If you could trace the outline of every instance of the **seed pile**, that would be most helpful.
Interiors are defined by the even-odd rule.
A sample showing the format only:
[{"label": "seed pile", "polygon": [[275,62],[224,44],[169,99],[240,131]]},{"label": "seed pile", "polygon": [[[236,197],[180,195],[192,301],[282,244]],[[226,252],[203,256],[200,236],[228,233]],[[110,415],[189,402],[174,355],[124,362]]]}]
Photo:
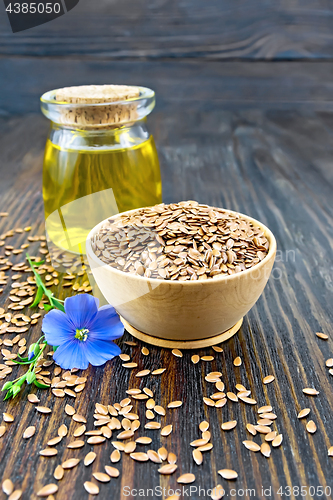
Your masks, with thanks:
[{"label": "seed pile", "polygon": [[95,254],[104,262],[119,270],[144,277],[183,281],[192,280],[205,280],[209,278],[217,278],[241,272],[256,265],[266,257],[269,248],[269,244],[262,229],[256,227],[239,214],[232,215],[221,209],[203,205],[193,201],[188,201],[167,205],[161,204],[153,207],[138,209],[135,213],[111,218],[92,239],[92,247]]}]

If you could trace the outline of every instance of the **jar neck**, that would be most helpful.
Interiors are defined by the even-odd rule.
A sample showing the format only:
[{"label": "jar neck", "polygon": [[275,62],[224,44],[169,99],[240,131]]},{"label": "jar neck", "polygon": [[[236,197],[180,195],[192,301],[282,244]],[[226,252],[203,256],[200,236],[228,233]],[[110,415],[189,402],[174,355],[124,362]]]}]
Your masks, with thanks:
[{"label": "jar neck", "polygon": [[146,123],[146,118],[118,128],[98,129],[81,130],[65,127],[57,123],[51,122],[51,128],[49,138],[53,145],[61,149],[72,150],[112,150],[127,149],[135,147],[148,140],[150,136]]}]

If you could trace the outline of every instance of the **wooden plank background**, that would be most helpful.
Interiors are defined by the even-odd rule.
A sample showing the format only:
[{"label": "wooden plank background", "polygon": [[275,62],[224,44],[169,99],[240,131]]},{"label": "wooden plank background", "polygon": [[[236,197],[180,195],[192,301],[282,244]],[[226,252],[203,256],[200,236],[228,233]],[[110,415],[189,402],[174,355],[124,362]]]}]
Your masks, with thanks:
[{"label": "wooden plank background", "polygon": [[[138,382],[133,374],[123,368],[118,358],[103,368],[87,369],[87,387],[75,403],[76,409],[88,417],[88,429],[93,428],[92,410],[96,401],[107,403],[124,398],[126,387],[149,385],[162,405],[179,398],[185,402],[182,408],[172,411],[173,435],[161,441],[178,455],[179,471],[171,478],[161,478],[154,464],[136,464],[125,456],[118,466],[122,477],[100,487],[99,499],[124,498],[122,487],[176,486],[176,477],[185,471],[197,474],[195,485],[210,488],[221,482],[229,497],[231,488],[256,488],[255,498],[265,500],[261,487],[273,489],[271,498],[280,499],[277,488],[332,486],[333,466],[326,449],[333,445],[332,410],[332,377],[325,366],[325,360],[333,355],[332,328],[333,273],[332,269],[333,93],[333,7],[328,0],[233,1],[171,0],[80,0],[78,6],[61,18],[23,33],[12,34],[4,9],[0,15],[0,211],[10,211],[8,218],[0,218],[0,232],[32,224],[34,232],[43,233],[43,210],[41,186],[42,161],[48,123],[39,113],[39,97],[44,91],[61,86],[95,83],[121,83],[145,85],[156,89],[157,106],[148,121],[157,144],[161,165],[164,202],[190,199],[247,213],[268,225],[276,235],[279,252],[272,277],[262,297],[246,317],[240,333],[228,341],[214,363],[193,365],[187,352],[181,360],[173,357],[169,351],[152,348],[148,360],[137,350],[122,345],[124,352],[131,352],[140,367],[167,366],[162,378]],[[88,445],[72,454],[66,448],[71,436],[58,445],[58,456],[49,459],[38,456],[61,422],[70,425],[70,435],[77,425],[62,413],[66,401],[54,398],[48,391],[41,393],[41,403],[54,409],[51,417],[37,416],[35,410],[25,403],[28,389],[13,403],[1,403],[1,411],[10,411],[16,418],[0,441],[0,480],[9,477],[24,490],[23,499],[35,499],[39,488],[51,481],[55,465],[74,455],[81,458],[91,449]],[[254,408],[229,403],[220,412],[203,406],[202,397],[214,391],[203,379],[209,370],[220,370],[229,389],[239,382],[249,387],[260,405],[271,403],[278,417],[276,427],[284,436],[283,444],[268,460],[243,448],[242,441],[249,438],[244,424],[255,421]],[[75,500],[87,498],[82,485],[94,471],[102,471],[113,448],[109,442],[98,450],[98,459],[90,469],[80,465],[61,480],[56,498]],[[204,417],[210,420],[214,447],[200,468],[193,463],[189,443],[199,436],[197,425]],[[297,411],[308,405],[319,430],[312,436],[305,431],[305,422],[297,420]],[[234,484],[221,479],[216,472],[226,466],[238,470],[239,478]],[[237,418],[238,429],[227,434],[220,431],[221,421]],[[22,432],[29,424],[38,427],[35,438],[22,442]],[[301,392],[304,386],[316,387],[321,395],[309,399]],[[151,448],[156,449],[161,445],[158,431],[146,432],[154,439]],[[274,374],[277,381],[264,387],[262,376]],[[231,361],[239,354],[243,360],[242,368],[234,368]],[[0,305],[8,304],[9,286],[0,296]],[[327,342],[316,338],[316,330],[331,335]],[[65,296],[61,281],[54,294]],[[40,332],[38,328],[28,335],[36,341]],[[288,498],[299,500],[300,496],[295,489]],[[22,243],[19,236],[9,242],[15,246]],[[307,494],[304,498],[332,498]],[[211,354],[211,348],[198,353]]]}]

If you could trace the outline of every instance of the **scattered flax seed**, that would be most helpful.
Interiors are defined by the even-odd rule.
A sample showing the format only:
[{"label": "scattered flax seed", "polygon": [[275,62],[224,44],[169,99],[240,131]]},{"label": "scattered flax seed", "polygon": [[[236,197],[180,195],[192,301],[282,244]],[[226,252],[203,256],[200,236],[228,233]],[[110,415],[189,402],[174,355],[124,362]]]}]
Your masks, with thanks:
[{"label": "scattered flax seed", "polygon": [[58,429],[58,435],[61,437],[65,437],[67,435],[68,431],[67,426],[64,424],[62,424]]},{"label": "scattered flax seed", "polygon": [[217,346],[212,346],[212,349],[216,352],[223,352],[223,349],[221,347]]},{"label": "scattered flax seed", "polygon": [[221,500],[223,497],[225,493],[225,491],[222,486],[222,485],[219,484],[213,488],[211,492],[211,496],[212,500]]},{"label": "scattered flax seed", "polygon": [[155,463],[161,463],[162,461],[157,452],[153,450],[148,450],[147,453],[148,456],[151,461]]},{"label": "scattered flax seed", "polygon": [[252,451],[256,452],[260,450],[260,446],[256,443],[254,441],[248,440],[244,440],[246,441],[243,441],[244,446],[251,451]]},{"label": "scattered flax seed", "polygon": [[47,497],[56,493],[57,493],[58,489],[58,486],[55,484],[51,483],[45,486],[37,492],[37,496],[42,497]]},{"label": "scattered flax seed", "polygon": [[149,458],[147,454],[142,452],[134,452],[136,453],[131,453],[130,456],[133,460],[137,461],[144,462],[149,460]]},{"label": "scattered flax seed", "polygon": [[206,432],[209,428],[209,423],[206,421],[202,421],[199,425],[199,430],[202,432]]},{"label": "scattered flax seed", "polygon": [[213,448],[213,444],[211,443],[207,443],[204,445],[202,445],[197,448],[199,451],[204,452],[209,451]]},{"label": "scattered flax seed", "polygon": [[120,474],[118,469],[114,467],[105,465],[105,469],[107,473],[110,477],[115,478],[119,477],[119,473]]},{"label": "scattered flax seed", "polygon": [[124,341],[124,343],[130,346],[137,346],[137,343],[133,341]]},{"label": "scattered flax seed", "polygon": [[141,351],[143,355],[147,356],[149,355],[149,351],[146,347],[142,347]]},{"label": "scattered flax seed", "polygon": [[8,500],[20,500],[21,496],[22,498],[22,492],[23,494],[22,490],[15,490],[8,498]]},{"label": "scattered flax seed", "polygon": [[227,392],[227,394],[226,394],[229,400],[234,401],[232,402],[237,402],[238,400],[238,399],[237,395],[232,392]]},{"label": "scattered flax seed", "polygon": [[[126,393],[130,395],[134,395],[139,394],[142,392],[141,389],[129,389],[125,391],[127,392]],[[111,415],[116,416],[117,416],[117,412],[110,404],[108,407],[108,408]],[[116,412],[116,414],[112,413],[111,414],[110,408],[113,408]]]},{"label": "scattered flax seed", "polygon": [[222,469],[217,472],[225,479],[228,480],[236,479],[238,476],[237,472],[233,470],[229,469]]},{"label": "scattered flax seed", "polygon": [[168,453],[165,447],[162,447],[158,449],[158,454],[161,459],[161,460],[165,461],[167,459],[168,455]]},{"label": "scattered flax seed", "polygon": [[258,409],[258,413],[263,413],[272,412],[272,407],[268,405],[267,406],[263,406]]},{"label": "scattered flax seed", "polygon": [[259,425],[255,425],[254,427],[257,431],[258,432],[262,434],[267,434],[271,432],[272,431],[270,427],[268,426]]},{"label": "scattered flax seed", "polygon": [[237,391],[241,392],[245,392],[248,390],[241,384],[236,384],[235,389],[236,387]]},{"label": "scattered flax seed", "polygon": [[271,441],[275,441],[273,440],[277,437],[277,433],[276,431],[272,431],[272,432],[266,434],[265,437],[265,441],[269,442]]},{"label": "scattered flax seed", "polygon": [[[70,442],[67,446],[67,448],[72,449],[77,449],[83,447],[85,443],[83,440],[78,440]],[[87,442],[90,444],[97,444],[95,443],[90,443],[89,439],[94,439],[101,438],[97,436],[93,438],[89,438]],[[105,438],[102,438],[104,440],[105,442]]]},{"label": "scattered flax seed", "polygon": [[51,413],[52,410],[46,407],[40,406],[35,407],[35,409],[40,413],[47,414]]},{"label": "scattered flax seed", "polygon": [[80,461],[80,459],[72,458],[67,460],[61,464],[64,470],[65,469],[70,469],[76,467]]},{"label": "scattered flax seed", "polygon": [[329,336],[328,338],[328,335],[320,332],[316,332],[316,336],[324,340],[328,340]]},{"label": "scattered flax seed", "polygon": [[64,474],[64,470],[62,466],[60,465],[58,465],[54,471],[53,475],[56,480],[61,480],[63,478]]},{"label": "scattered flax seed", "polygon": [[162,436],[166,436],[165,437],[170,435],[172,431],[173,426],[171,425],[173,424],[169,425],[168,425],[163,428],[162,427],[161,434]]},{"label": "scattered flax seed", "polygon": [[215,386],[218,391],[223,392],[225,388],[225,384],[221,381],[217,381],[219,382],[216,382]]},{"label": "scattered flax seed", "polygon": [[192,453],[193,459],[197,465],[201,465],[203,461],[203,456],[201,451],[197,448],[192,451]]},{"label": "scattered flax seed", "polygon": [[120,461],[121,457],[120,451],[117,449],[113,451],[110,456],[110,459],[112,463],[116,463]]},{"label": "scattered flax seed", "polygon": [[99,487],[95,484],[90,481],[86,481],[85,483],[84,481],[84,487],[87,492],[92,495],[98,495],[99,493]]},{"label": "scattered flax seed", "polygon": [[331,446],[328,450],[328,456],[333,456],[333,446]]},{"label": "scattered flax seed", "polygon": [[215,402],[211,399],[207,397],[204,397],[203,399],[204,403],[208,406],[213,406],[211,407],[215,406]]},{"label": "scattered flax seed", "polygon": [[152,410],[147,410],[146,413],[146,418],[150,420],[153,420],[155,417],[155,415]]},{"label": "scattered flax seed", "polygon": [[142,444],[146,445],[150,444],[152,441],[153,440],[149,437],[144,437],[146,436],[137,438],[135,442],[139,444]]},{"label": "scattered flax seed", "polygon": [[271,412],[269,413],[264,413],[260,414],[260,417],[264,419],[275,420],[277,417],[277,415]]},{"label": "scattered flax seed", "polygon": [[[144,428],[147,429],[152,429],[154,430],[159,429],[161,428],[161,424],[158,422],[152,421],[154,422],[149,422],[145,424]],[[118,437],[119,439],[119,434]]]},{"label": "scattered flax seed", "polygon": [[56,445],[60,442],[61,442],[62,438],[61,436],[58,436],[52,439],[47,442],[47,445],[52,447]]},{"label": "scattered flax seed", "polygon": [[126,361],[125,362],[130,360],[130,356],[127,354],[121,353],[119,356],[119,357],[122,361]]},{"label": "scattered flax seed", "polygon": [[65,396],[65,392],[61,389],[52,389],[52,392],[54,396],[59,397],[63,397]]},{"label": "scattered flax seed", "polygon": [[299,412],[297,417],[300,419],[305,417],[310,414],[311,409],[309,408],[305,408],[303,409]]},{"label": "scattered flax seed", "polygon": [[174,401],[170,402],[167,406],[167,408],[171,409],[180,407],[183,404],[182,401]]},{"label": "scattered flax seed", "polygon": [[126,368],[135,368],[139,365],[138,364],[134,362],[131,362],[127,363],[123,363],[122,366]]},{"label": "scattered flax seed", "polygon": [[328,360],[327,358],[325,365],[326,363],[326,367],[331,368],[333,367],[333,358],[329,358]]},{"label": "scattered flax seed", "polygon": [[157,404],[154,408],[154,411],[158,414],[164,416],[165,416],[166,412],[164,408],[162,406],[158,405]]},{"label": "scattered flax seed", "polygon": [[36,429],[35,426],[30,426],[24,431],[23,436],[23,438],[28,439],[32,437],[35,433]]},{"label": "scattered flax seed", "polygon": [[179,500],[180,496],[177,492],[173,495],[166,498],[168,499],[165,500]]},{"label": "scattered flax seed", "polygon": [[257,423],[258,425],[269,426],[272,424],[271,420],[263,418],[262,418],[257,421]]},{"label": "scattered flax seed", "polygon": [[166,370],[166,368],[161,368],[154,370],[152,373],[152,375],[159,375],[165,372]]},{"label": "scattered flax seed", "polygon": [[207,444],[208,440],[203,438],[202,438],[194,440],[190,444],[190,446],[197,447],[203,446]]},{"label": "scattered flax seed", "polygon": [[231,430],[236,427],[237,423],[237,421],[235,420],[231,421],[225,422],[221,425],[222,430],[226,431],[227,430]]},{"label": "scattered flax seed", "polygon": [[274,381],[275,379],[275,377],[273,375],[269,375],[263,378],[263,382],[264,384],[268,384]]},{"label": "scattered flax seed", "polygon": [[190,473],[186,473],[177,478],[177,482],[180,484],[189,484],[194,482],[195,480],[195,475]]},{"label": "scattered flax seed", "polygon": [[[103,436],[93,436],[88,438],[87,443],[90,444],[96,445],[101,444],[106,441],[106,438]],[[80,444],[83,443],[82,447],[84,444],[84,442],[83,441],[79,441]],[[76,448],[82,446],[78,446],[77,444]],[[133,435],[132,431],[130,431],[131,432],[131,435]],[[120,438],[121,439],[127,439],[125,438]],[[130,432],[128,431],[126,431],[124,432]],[[119,437],[119,435],[118,434],[118,439]],[[74,441],[73,445],[75,443]],[[69,446],[70,445],[66,446],[69,447]],[[78,443],[77,441],[76,443]]]},{"label": "scattered flax seed", "polygon": [[158,472],[163,475],[168,475],[172,474],[177,470],[178,466],[175,464],[166,464],[158,469]]},{"label": "scattered flax seed", "polygon": [[145,387],[143,390],[143,392],[149,396],[151,398],[153,398],[154,394],[153,393],[149,388]]},{"label": "scattered flax seed", "polygon": [[74,414],[72,418],[75,422],[82,423],[87,423],[87,422],[86,418],[79,414]]},{"label": "scattered flax seed", "polygon": [[12,423],[14,420],[14,416],[9,413],[5,413],[4,411],[3,416],[3,420],[8,423]]},{"label": "scattered flax seed", "polygon": [[257,402],[255,399],[244,396],[239,396],[239,399],[244,402],[248,404],[254,405],[258,403]]},{"label": "scattered flax seed", "polygon": [[14,490],[14,486],[13,482],[9,479],[5,479],[2,484],[2,488],[3,492],[7,495],[10,495]]},{"label": "scattered flax seed", "polygon": [[306,425],[306,430],[310,433],[315,433],[317,429],[315,422],[312,420],[310,420]]},{"label": "scattered flax seed", "polygon": [[86,429],[86,425],[84,424],[75,429],[74,433],[73,434],[74,437],[79,437],[83,435],[85,433]]},{"label": "scattered flax seed", "polygon": [[283,436],[282,434],[278,434],[280,435],[276,436],[272,442],[272,446],[275,447],[276,447],[280,446],[283,440]]},{"label": "scattered flax seed", "polygon": [[127,454],[130,454],[134,452],[136,448],[136,442],[132,441],[126,443],[124,448],[124,452]]},{"label": "scattered flax seed", "polygon": [[214,359],[214,357],[212,356],[202,356],[200,359],[203,361],[210,362],[208,361],[213,361]]},{"label": "scattered flax seed", "polygon": [[150,370],[146,369],[147,370],[143,370],[137,373],[136,376],[137,377],[142,377],[146,376],[150,374]]},{"label": "scattered flax seed", "polygon": [[264,457],[269,458],[271,454],[271,449],[268,443],[267,442],[263,442],[261,445],[260,450],[263,456],[266,456]]},{"label": "scattered flax seed", "polygon": [[235,358],[233,362],[234,366],[238,367],[241,366],[242,362],[241,358],[239,356]]},{"label": "scattered flax seed", "polygon": [[97,481],[105,483],[105,482],[109,482],[111,478],[110,477],[108,474],[103,473],[99,472],[96,472],[92,474],[93,476]]},{"label": "scattered flax seed", "polygon": [[250,396],[251,392],[250,390],[246,390],[244,391],[238,392],[237,395],[238,398],[242,399],[242,398]]},{"label": "scattered flax seed", "polygon": [[317,389],[311,388],[304,388],[303,391],[304,394],[311,396],[315,396],[319,394],[319,391],[315,390]]},{"label": "scattered flax seed", "polygon": [[173,349],[172,352],[173,355],[177,357],[183,357],[183,356],[182,352],[178,349]]},{"label": "scattered flax seed", "polygon": [[192,355],[191,360],[193,364],[197,364],[200,360],[200,357],[197,355]]},{"label": "scattered flax seed", "polygon": [[4,426],[0,426],[0,437],[1,437],[5,434],[6,430],[6,427]]},{"label": "scattered flax seed", "polygon": [[254,437],[257,433],[257,431],[254,425],[249,423],[246,426],[246,428],[250,434],[252,434]]}]

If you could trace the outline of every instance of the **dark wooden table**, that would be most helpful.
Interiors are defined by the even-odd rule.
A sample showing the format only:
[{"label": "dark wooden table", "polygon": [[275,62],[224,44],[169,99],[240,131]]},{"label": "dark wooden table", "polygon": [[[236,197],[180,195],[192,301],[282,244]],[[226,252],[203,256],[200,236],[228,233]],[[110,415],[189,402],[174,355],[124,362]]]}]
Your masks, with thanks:
[{"label": "dark wooden table", "polygon": [[[139,369],[164,366],[168,369],[161,377],[135,378],[136,370],[123,369],[121,359],[115,359],[104,366],[86,370],[86,389],[75,398],[55,398],[49,390],[37,392],[43,405],[53,408],[49,416],[39,415],[27,400],[28,388],[12,402],[1,402],[1,410],[13,414],[15,418],[0,441],[0,479],[11,478],[17,488],[23,487],[23,499],[36,498],[36,492],[44,485],[55,481],[52,476],[56,465],[73,456],[82,459],[93,447],[86,444],[81,450],[66,449],[78,424],[64,413],[65,403],[73,404],[78,412],[87,417],[87,429],[93,428],[93,411],[96,401],[106,404],[124,399],[128,387],[149,387],[154,391],[156,401],[165,407],[171,400],[182,400],[184,405],[158,420],[173,424],[173,433],[167,438],[161,438],[159,431],[145,431],[141,428],[136,434],[151,436],[154,442],[148,447],[156,450],[163,444],[178,456],[178,470],[174,475],[161,477],[154,463],[137,463],[124,454],[119,463],[120,477],[100,486],[99,499],[136,498],[134,493],[126,497],[124,487],[145,490],[144,498],[168,498],[149,494],[146,490],[157,486],[176,488],[176,479],[181,473],[194,472],[196,479],[192,486],[209,489],[220,483],[225,489],[227,498],[332,498],[329,488],[333,488],[333,458],[328,456],[328,448],[333,445],[333,380],[324,361],[333,356],[332,319],[332,292],[333,288],[332,245],[333,115],[329,112],[298,108],[290,104],[282,109],[272,106],[214,103],[204,98],[191,101],[184,96],[184,102],[162,102],[149,120],[158,146],[162,172],[164,202],[190,199],[243,212],[260,220],[271,228],[277,238],[278,254],[273,273],[262,296],[246,317],[240,332],[223,345],[223,353],[214,353],[211,348],[201,349],[198,354],[215,354],[215,361],[193,365],[190,359],[193,352],[184,352],[183,358],[175,358],[170,351],[149,346],[150,356],[144,357],[140,351],[141,344],[134,348],[119,342],[124,352],[131,354]],[[31,234],[43,234],[43,208],[41,182],[43,150],[47,132],[47,121],[37,114],[0,119],[0,211],[8,211],[9,215],[0,219],[0,232],[31,225]],[[273,426],[283,436],[282,446],[273,450],[270,459],[246,449],[241,441],[253,438],[245,429],[246,422],[256,423],[256,408],[271,404],[278,418]],[[89,497],[82,484],[111,463],[109,457],[113,448],[110,441],[94,447],[97,457],[93,465],[86,467],[81,463],[61,480],[56,498],[76,500]],[[227,389],[233,391],[237,382],[250,388],[258,406],[230,402],[220,410],[203,405],[203,397],[215,391],[205,380],[205,374],[213,370],[222,372]],[[193,462],[190,442],[199,437],[198,423],[204,419],[209,420],[214,448],[204,454],[204,462],[200,467]],[[69,427],[69,435],[57,446],[58,455],[52,458],[40,457],[39,453],[63,422]],[[297,413],[304,407],[311,408],[310,418],[316,422],[317,432],[311,436],[305,429],[306,420],[297,420]],[[224,467],[238,471],[238,481],[225,481],[216,472]],[[28,235],[16,234],[5,243],[18,249]],[[229,432],[221,431],[221,422],[233,419],[238,421],[237,428]],[[28,441],[21,438],[27,425],[36,425],[36,435]],[[0,294],[0,307],[8,308],[10,285]],[[25,334],[29,342],[40,337],[40,325]],[[306,387],[315,387],[320,393],[315,397],[306,396],[301,390]],[[54,295],[66,296],[61,277],[59,287],[53,287]],[[261,379],[270,373],[276,377],[273,383],[264,386]],[[242,367],[235,368],[232,361],[237,355],[243,359]],[[142,422],[145,422],[144,403],[137,402]],[[192,490],[192,499],[210,498],[197,491]],[[11,263],[23,261],[22,255],[10,255]],[[318,338],[315,331],[329,334],[327,342]],[[1,339],[12,338],[15,334],[4,334]],[[3,245],[0,249],[0,258],[5,255]],[[21,370],[14,367],[12,376]],[[261,435],[253,439],[261,443]],[[132,337],[125,332],[124,340]],[[320,487],[327,491],[321,496]]]}]

